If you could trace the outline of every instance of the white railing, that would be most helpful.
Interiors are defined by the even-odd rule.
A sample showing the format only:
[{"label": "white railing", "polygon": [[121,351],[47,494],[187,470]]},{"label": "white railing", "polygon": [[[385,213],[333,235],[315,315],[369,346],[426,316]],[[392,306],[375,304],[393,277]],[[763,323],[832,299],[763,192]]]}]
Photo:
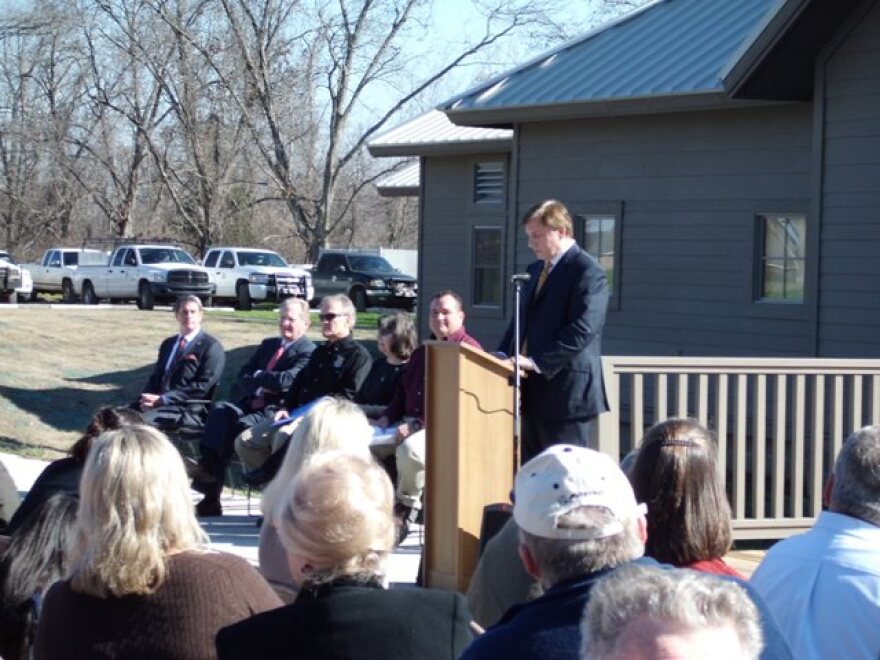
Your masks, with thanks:
[{"label": "white railing", "polygon": [[732,509],[735,538],[780,538],[808,528],[821,510],[823,484],[844,439],[850,432],[867,424],[880,424],[880,360],[829,359],[604,357],[603,366],[611,411],[599,417],[598,432],[599,449],[617,458],[638,445],[643,432],[653,424],[671,417],[694,417],[717,433],[719,444],[719,471],[725,478]]}]

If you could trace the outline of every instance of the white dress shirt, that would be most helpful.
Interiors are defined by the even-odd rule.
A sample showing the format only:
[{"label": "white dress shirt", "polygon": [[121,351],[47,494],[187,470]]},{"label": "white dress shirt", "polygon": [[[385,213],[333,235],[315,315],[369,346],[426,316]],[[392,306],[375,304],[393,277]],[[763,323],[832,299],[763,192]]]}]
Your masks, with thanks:
[{"label": "white dress shirt", "polygon": [[850,516],[827,511],[821,513],[810,531],[779,542],[769,550],[750,581],[764,599],[791,648],[794,658],[801,660],[821,659],[876,660],[880,657],[880,527]]}]

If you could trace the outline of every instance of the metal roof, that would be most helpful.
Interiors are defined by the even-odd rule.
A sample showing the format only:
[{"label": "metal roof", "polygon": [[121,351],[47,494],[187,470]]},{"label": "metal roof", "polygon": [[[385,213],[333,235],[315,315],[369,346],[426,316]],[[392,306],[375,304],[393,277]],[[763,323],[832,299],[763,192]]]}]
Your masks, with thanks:
[{"label": "metal roof", "polygon": [[731,68],[731,59],[740,56],[781,5],[783,0],[659,0],[587,34],[442,104],[441,108],[458,121],[459,115],[491,110],[604,102],[724,93],[723,77]]},{"label": "metal roof", "polygon": [[508,151],[512,142],[512,131],[508,129],[457,126],[451,122],[442,111],[432,110],[382,134],[369,142],[368,149],[372,156],[399,156],[430,155],[449,151],[454,145],[453,153],[477,153],[481,151]]},{"label": "metal roof", "polygon": [[384,197],[415,196],[419,195],[420,179],[420,165],[418,161],[413,161],[401,169],[390,173],[378,179],[375,185],[380,195]]}]

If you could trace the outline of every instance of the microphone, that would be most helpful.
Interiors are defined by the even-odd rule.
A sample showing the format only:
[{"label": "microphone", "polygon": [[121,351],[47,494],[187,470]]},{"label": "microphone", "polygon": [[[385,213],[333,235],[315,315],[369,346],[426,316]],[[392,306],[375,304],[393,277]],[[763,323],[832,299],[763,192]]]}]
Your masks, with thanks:
[{"label": "microphone", "polygon": [[515,273],[511,278],[511,283],[525,283],[531,280],[531,276],[529,273]]}]

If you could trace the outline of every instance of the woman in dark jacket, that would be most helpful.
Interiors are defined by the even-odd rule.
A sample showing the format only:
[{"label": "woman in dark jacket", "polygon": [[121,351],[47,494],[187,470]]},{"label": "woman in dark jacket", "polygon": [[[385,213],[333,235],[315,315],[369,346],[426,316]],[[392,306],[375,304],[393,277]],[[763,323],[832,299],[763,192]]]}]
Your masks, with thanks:
[{"label": "woman in dark jacket", "polygon": [[357,393],[354,401],[359,405],[367,417],[373,419],[378,418],[390,402],[398,380],[401,376],[409,359],[417,344],[417,338],[414,324],[410,315],[402,312],[382,316],[378,323],[377,347],[383,358],[375,360],[369,373]]},{"label": "woman in dark jacket", "polygon": [[383,566],[393,546],[395,529],[392,512],[393,494],[389,478],[375,462],[362,456],[325,451],[301,469],[276,507],[275,518],[294,578],[302,585],[297,599],[290,605],[256,616],[221,630],[216,639],[219,659],[237,658],[335,660],[363,658],[439,660],[453,660],[459,656],[471,639],[469,613],[463,597],[456,592],[422,589],[387,590]]}]

